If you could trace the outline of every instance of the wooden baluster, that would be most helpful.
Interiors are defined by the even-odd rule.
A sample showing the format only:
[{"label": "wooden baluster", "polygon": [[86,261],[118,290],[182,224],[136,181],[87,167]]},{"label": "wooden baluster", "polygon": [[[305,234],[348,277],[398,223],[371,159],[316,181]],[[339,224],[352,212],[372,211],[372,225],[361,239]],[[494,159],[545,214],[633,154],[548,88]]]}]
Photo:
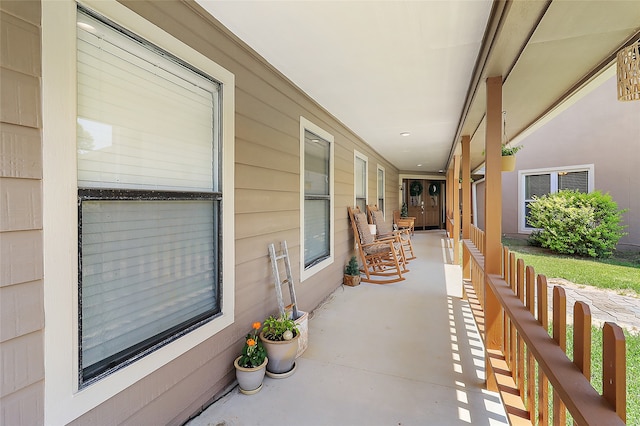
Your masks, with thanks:
[{"label": "wooden baluster", "polygon": [[584,376],[590,381],[591,377],[591,315],[589,306],[584,302],[579,301],[574,304],[574,320],[573,353],[573,363],[582,371]]},{"label": "wooden baluster", "polygon": [[[554,286],[553,293],[553,340],[559,345],[562,350],[566,352],[566,296],[565,291],[562,287]],[[560,399],[555,389],[553,392],[553,426],[562,426],[566,425],[566,410],[564,404]]]},{"label": "wooden baluster", "polygon": [[[510,345],[510,349],[509,351],[511,359],[511,371],[514,377],[516,373],[517,355],[517,331],[515,325],[511,323],[509,332],[510,336],[509,341]],[[514,294],[516,294],[516,284],[517,280],[516,271],[516,257],[515,253],[510,253],[509,262],[509,282],[510,287]]]},{"label": "wooden baluster", "polygon": [[[526,406],[532,418],[535,411],[535,360],[530,348],[527,347],[526,354],[527,363],[526,376]],[[531,314],[535,316],[535,272],[533,267],[527,265],[526,270],[526,292],[525,296],[526,300],[526,306]]]},{"label": "wooden baluster", "polygon": [[[537,275],[537,317],[539,322],[544,329],[548,331],[548,293],[546,276],[542,275]],[[537,425],[548,425],[548,380],[543,371],[539,368],[538,375],[538,408]]]},{"label": "wooden baluster", "polygon": [[[510,348],[511,348],[510,339],[511,322],[507,313],[505,311],[503,322],[503,333],[504,351],[505,361],[508,367],[512,370],[512,358]],[[510,269],[509,261],[510,255],[509,248],[503,246],[503,278],[508,284],[511,278],[509,273]]]},{"label": "wooden baluster", "polygon": [[[589,306],[585,302],[578,301],[574,303],[573,316],[574,325],[573,346],[573,362],[590,382],[591,376],[591,315]],[[577,426],[577,422],[574,419],[574,426]]]},{"label": "wooden baluster", "polygon": [[[517,334],[517,356],[516,377],[516,381],[520,394],[524,402],[524,354],[525,350],[524,346],[524,342],[518,332]],[[525,267],[523,259],[518,259],[517,262],[516,294],[523,305],[524,305],[524,271]]]},{"label": "wooden baluster", "polygon": [[603,327],[603,396],[614,408],[619,417],[626,423],[626,345],[624,333],[620,327],[614,323],[606,322]]}]

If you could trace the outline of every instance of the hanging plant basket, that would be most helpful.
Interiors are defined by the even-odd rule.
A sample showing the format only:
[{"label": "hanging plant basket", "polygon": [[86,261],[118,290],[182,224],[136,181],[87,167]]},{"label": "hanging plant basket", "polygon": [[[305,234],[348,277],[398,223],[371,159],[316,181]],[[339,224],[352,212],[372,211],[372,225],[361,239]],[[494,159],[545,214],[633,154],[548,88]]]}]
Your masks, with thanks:
[{"label": "hanging plant basket", "polygon": [[439,194],[440,190],[440,185],[439,185],[435,183],[431,183],[429,186],[428,191],[430,196],[436,196]]},{"label": "hanging plant basket", "polygon": [[506,155],[508,156],[503,156],[501,157],[502,165],[502,171],[505,172],[515,171],[516,161],[516,156],[514,155]]},{"label": "hanging plant basket", "polygon": [[418,196],[422,194],[423,190],[423,186],[421,182],[419,181],[412,181],[410,185],[410,195],[413,196]]}]

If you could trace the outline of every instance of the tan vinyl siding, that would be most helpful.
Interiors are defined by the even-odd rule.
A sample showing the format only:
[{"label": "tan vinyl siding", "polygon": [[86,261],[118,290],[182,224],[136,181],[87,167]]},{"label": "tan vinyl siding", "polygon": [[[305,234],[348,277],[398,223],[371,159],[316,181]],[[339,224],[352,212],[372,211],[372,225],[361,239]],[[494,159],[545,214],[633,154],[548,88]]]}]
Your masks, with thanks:
[{"label": "tan vinyl siding", "polygon": [[41,74],[40,23],[40,2],[14,2],[2,1],[0,5],[0,26],[2,45],[0,57],[0,84],[2,91],[0,106],[0,378],[0,424],[21,424],[38,425],[44,422],[43,402],[44,398],[44,351],[43,338],[44,316],[42,226],[42,159],[40,78]]},{"label": "tan vinyl siding", "polygon": [[[305,311],[312,311],[341,283],[343,267],[353,251],[353,241],[345,207],[353,203],[353,151],[357,150],[369,158],[369,199],[372,203],[376,196],[376,164],[382,165],[386,171],[387,217],[391,217],[398,195],[398,171],[375,151],[309,98],[250,49],[193,3],[174,0],[162,2],[142,1],[121,2],[134,11],[208,57],[235,75],[235,218],[235,323],[76,419],[71,424],[181,424],[219,394],[234,380],[233,361],[252,322],[262,320],[277,309],[267,249],[269,243],[287,240],[300,308]],[[44,358],[43,341],[44,313],[42,227],[42,180],[40,9],[40,2],[10,2],[2,1],[2,105],[0,237],[1,260],[0,279],[0,306],[2,318],[0,333],[2,424],[44,424]],[[334,263],[301,283],[300,275],[300,121],[301,115],[334,136],[334,192],[335,242]]]}]

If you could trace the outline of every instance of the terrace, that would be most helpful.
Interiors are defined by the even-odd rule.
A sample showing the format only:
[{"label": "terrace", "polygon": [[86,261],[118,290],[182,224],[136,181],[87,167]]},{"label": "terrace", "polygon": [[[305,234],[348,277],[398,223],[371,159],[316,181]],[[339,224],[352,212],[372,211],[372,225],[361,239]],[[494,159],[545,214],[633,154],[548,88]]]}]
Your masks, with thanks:
[{"label": "terrace", "polygon": [[[456,256],[450,238],[442,231],[419,231],[413,237],[417,258],[410,263],[411,270],[402,282],[386,285],[362,284],[357,287],[340,287],[311,314],[309,325],[309,346],[298,360],[296,372],[286,379],[265,378],[264,389],[252,396],[242,395],[233,384],[222,397],[189,422],[189,426],[216,424],[421,424],[455,425],[566,424],[567,412],[580,424],[624,424],[626,405],[625,352],[624,335],[617,325],[607,322],[604,328],[605,390],[601,397],[589,383],[591,318],[589,305],[576,301],[573,317],[575,327],[574,354],[566,356],[567,300],[561,287],[553,288],[552,306],[548,306],[547,284],[545,279],[504,250],[506,283],[500,275],[490,276],[486,288],[483,281],[483,255],[474,245],[483,246],[483,232],[473,227],[471,239],[464,241],[464,256],[471,279],[463,279],[463,270],[451,262]],[[485,292],[499,301],[500,318],[505,320],[500,331],[498,348],[485,350]],[[552,338],[546,332],[550,317],[553,324]],[[487,382],[486,367],[493,375]]]},{"label": "terrace", "polygon": [[[556,290],[553,316],[546,307],[545,279],[501,248],[502,214],[501,144],[505,141],[504,111],[509,111],[509,142],[515,144],[580,97],[582,88],[598,81],[615,62],[616,53],[640,39],[640,8],[630,1],[517,1],[271,2],[66,0],[1,2],[3,31],[2,96],[3,154],[1,228],[2,353],[3,357],[0,424],[180,424],[226,391],[233,378],[232,364],[248,325],[271,314],[275,307],[266,246],[270,241],[290,240],[296,254],[294,272],[309,310],[311,343],[291,379],[272,381],[249,401],[231,393],[212,406],[212,421],[254,423],[275,412],[274,423],[389,423],[532,424],[565,423],[565,407],[578,424],[619,424],[625,422],[625,350],[619,327],[605,325],[604,397],[589,385],[589,307],[576,305],[576,355],[565,355],[563,292]],[[196,77],[213,84],[201,121],[211,137],[196,138],[217,162],[194,154],[204,165],[206,194],[222,217],[204,226],[215,249],[205,249],[218,278],[203,282],[213,303],[207,322],[191,330],[199,314],[150,336],[135,336],[122,347],[91,361],[82,355],[85,326],[82,271],[100,269],[105,260],[91,269],[80,251],[82,224],[78,202],[95,196],[79,179],[79,96],[81,84],[77,36],[91,34],[78,4],[136,53],[142,40],[153,57]],[[347,207],[382,200],[388,218],[406,195],[407,179],[435,180],[441,189],[436,219],[446,230],[415,233],[416,255],[406,281],[385,286],[339,287],[343,266],[354,250],[346,213]],[[111,105],[132,105],[128,118],[144,128],[118,126],[135,136],[155,131],[149,141],[161,140],[163,115],[153,115],[147,106],[156,105],[174,119],[179,108],[172,100],[149,97],[159,89],[135,84],[129,72],[115,78],[98,73],[143,93],[105,88],[95,105],[105,103],[106,93],[119,96]],[[179,135],[143,178],[164,178],[173,153],[183,151],[191,124],[178,118],[170,125]],[[485,198],[482,230],[471,225],[471,173],[484,169]],[[167,255],[170,275],[193,271],[195,240],[187,236],[186,248]],[[142,314],[163,313],[161,302],[151,301],[147,311],[132,303],[127,315],[112,315],[96,327],[127,333],[119,324]],[[310,134],[323,138],[322,174],[304,164]],[[323,201],[322,232],[306,230],[306,199]],[[93,315],[98,307],[115,308],[137,289],[129,288],[120,296],[86,309]],[[305,175],[313,175],[328,188],[323,194],[306,193]],[[306,259],[305,245],[314,236],[324,243],[316,258]],[[168,282],[182,297],[197,294],[172,277]],[[99,190],[110,202],[120,203],[120,194]],[[174,205],[174,193],[166,190],[162,204]],[[123,141],[93,147],[117,151]],[[117,340],[97,332],[99,346]],[[89,366],[106,367],[104,377],[94,371],[83,372]],[[138,150],[141,160],[151,160],[151,150]],[[100,116],[110,136],[112,118]],[[124,189],[137,198],[137,182]],[[140,242],[158,237],[159,226]],[[143,195],[156,203],[154,188]],[[626,152],[607,140],[607,149]],[[217,175],[221,188],[209,188]],[[553,337],[545,329],[552,317]],[[137,169],[137,161],[126,160],[130,169]],[[114,278],[105,273],[106,290]],[[154,344],[149,354],[140,344]],[[290,411],[288,401],[301,401]]]},{"label": "terrace", "polygon": [[190,422],[189,426],[216,424],[369,424],[376,424],[505,425],[508,421],[498,393],[484,390],[485,374],[483,344],[475,324],[470,304],[462,298],[462,280],[460,267],[450,264],[453,252],[444,231],[417,231],[413,238],[417,259],[411,261],[405,281],[388,285],[362,284],[356,287],[340,287],[313,313],[309,321],[309,346],[298,360],[296,372],[286,379],[265,378],[264,388],[255,395],[245,396],[235,388]]}]

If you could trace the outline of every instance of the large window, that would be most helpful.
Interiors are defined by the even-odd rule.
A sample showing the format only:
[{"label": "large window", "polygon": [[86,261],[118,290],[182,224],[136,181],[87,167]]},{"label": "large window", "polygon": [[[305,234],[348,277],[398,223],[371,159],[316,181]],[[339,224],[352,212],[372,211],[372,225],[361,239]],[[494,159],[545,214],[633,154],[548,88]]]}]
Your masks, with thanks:
[{"label": "large window", "polygon": [[354,151],[354,175],[355,197],[354,204],[359,207],[361,211],[366,212],[367,199],[368,165],[368,158],[357,151]]},{"label": "large window", "polygon": [[301,167],[302,203],[301,207],[302,215],[302,242],[301,247],[303,263],[302,268],[302,280],[333,262],[333,139],[331,135],[301,117]]},{"label": "large window", "polygon": [[[234,273],[234,111],[235,75],[115,0],[42,2],[42,73],[43,193],[47,194],[43,201],[43,249],[47,284],[44,288],[44,307],[47,314],[47,332],[44,336],[45,371],[44,384],[44,414],[48,424],[67,424],[174,361],[234,323]],[[88,14],[78,10],[78,4],[92,8]]]},{"label": "large window", "polygon": [[523,170],[519,172],[521,186],[520,187],[519,232],[529,232],[534,229],[527,222],[531,203],[538,197],[551,193],[555,193],[563,189],[577,190],[583,192],[591,192],[593,189],[593,178],[594,172],[593,165],[584,165],[580,166],[573,166],[561,168],[529,170]]},{"label": "large window", "polygon": [[385,168],[379,165],[377,167],[377,205],[380,211],[384,213],[385,209]]},{"label": "large window", "polygon": [[188,66],[171,55],[80,9],[78,16],[77,64],[78,104],[77,134],[79,241],[79,272],[80,382],[84,384],[131,362],[220,313],[220,248],[222,192],[220,178],[220,96],[219,83]]}]

